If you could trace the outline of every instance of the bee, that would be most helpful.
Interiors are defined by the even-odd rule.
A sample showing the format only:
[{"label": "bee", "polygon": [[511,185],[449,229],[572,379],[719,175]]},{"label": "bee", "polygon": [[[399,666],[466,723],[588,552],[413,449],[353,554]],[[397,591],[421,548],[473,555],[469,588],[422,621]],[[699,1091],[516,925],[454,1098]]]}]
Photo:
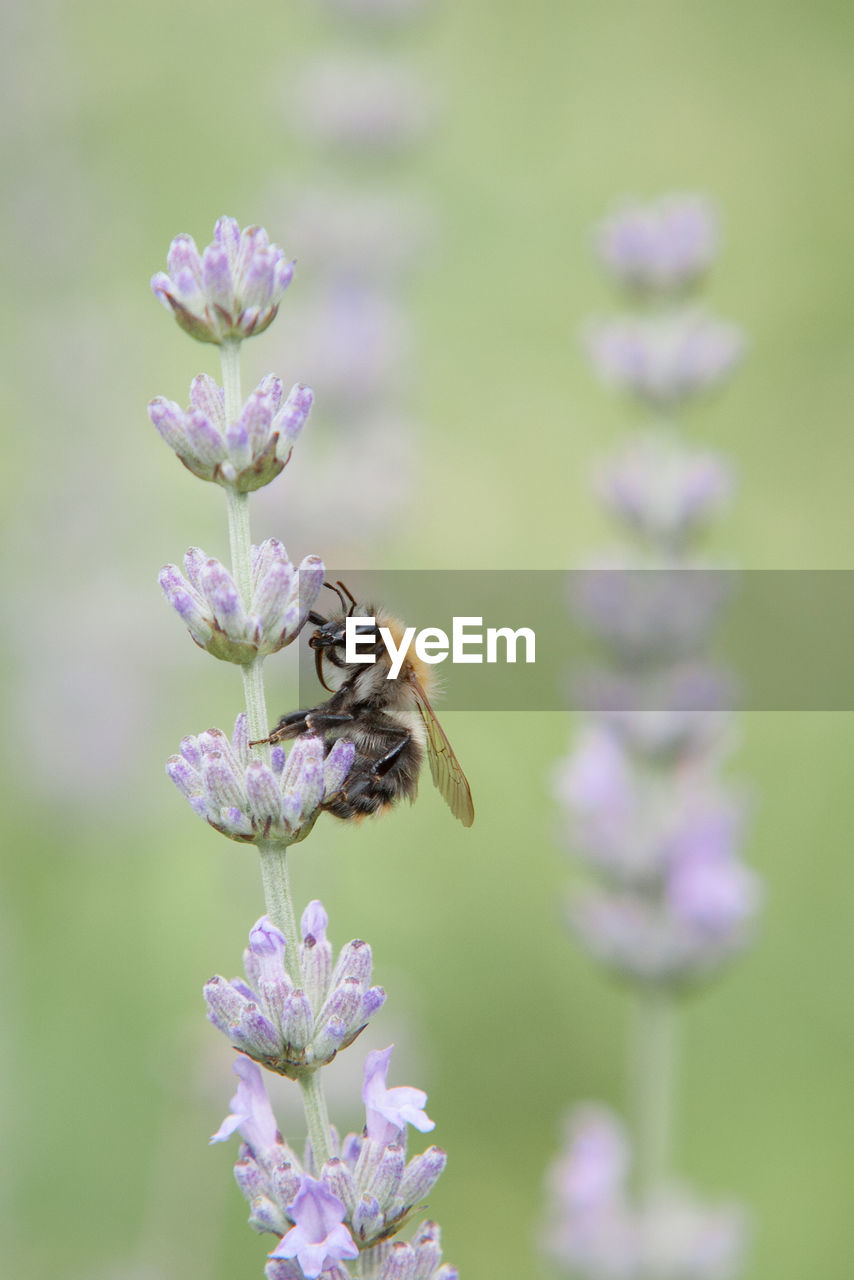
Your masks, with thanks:
[{"label": "bee", "polygon": [[[433,781],[455,816],[468,828],[475,820],[470,787],[451,746],[432,709],[425,688],[432,685],[430,668],[412,655],[406,657],[396,678],[387,678],[392,662],[379,629],[387,626],[398,646],[405,627],[374,606],[360,606],[342,582],[323,585],[337,594],[341,606],[327,619],[312,611],[307,618],[317,628],[307,642],[314,651],[318,679],[332,697],[312,708],[286,713],[263,741],[273,743],[311,732],[323,738],[327,754],[338,739],[350,740],[355,748],[353,764],[341,790],[326,798],[322,807],[338,818],[347,819],[378,813],[404,798],[414,802],[421,768],[426,754]],[[360,653],[374,654],[374,662],[346,662],[345,657],[345,626],[348,616],[374,617],[374,624],[358,624]]]}]

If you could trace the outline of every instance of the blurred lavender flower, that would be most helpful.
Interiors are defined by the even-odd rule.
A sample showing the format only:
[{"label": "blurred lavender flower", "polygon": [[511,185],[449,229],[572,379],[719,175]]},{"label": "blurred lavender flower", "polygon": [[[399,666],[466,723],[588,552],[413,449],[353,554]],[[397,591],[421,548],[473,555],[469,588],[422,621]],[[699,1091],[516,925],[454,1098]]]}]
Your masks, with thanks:
[{"label": "blurred lavender flower", "polygon": [[580,940],[596,958],[631,977],[664,982],[682,981],[704,974],[746,944],[761,898],[757,879],[738,858],[744,818],[743,805],[717,781],[706,757],[698,756],[693,766],[684,758],[678,774],[657,765],[645,766],[617,735],[603,726],[591,726],[556,775],[556,791],[570,818],[570,844],[607,883],[580,895],[570,910],[570,919]]},{"label": "blurred lavender flower", "polygon": [[575,703],[594,714],[596,721],[609,729],[631,750],[637,751],[651,760],[680,757],[692,759],[726,742],[732,721],[731,709],[736,696],[732,674],[715,664],[699,660],[675,663],[662,670],[618,671],[610,667],[590,668],[574,681]]},{"label": "blurred lavender flower", "polygon": [[149,403],[149,417],[161,436],[194,475],[240,492],[250,492],[268,484],[282,471],[290,458],[294,444],[306,421],[313,401],[312,390],[297,383],[284,400],[281,379],[271,374],[266,376],[251,394],[237,420],[230,423],[226,421],[224,392],[208,374],[200,374],[191,383],[189,408],[183,411],[177,403],[158,396]]},{"label": "blurred lavender flower", "polygon": [[577,614],[601,640],[607,642],[623,665],[632,666],[640,660],[660,664],[688,658],[702,652],[708,646],[722,607],[730,595],[733,577],[707,564],[674,560],[669,563],[663,553],[652,565],[644,556],[625,554],[600,557],[596,564],[572,577],[573,603]]},{"label": "blurred lavender flower", "polygon": [[432,0],[321,0],[322,5],[339,15],[355,19],[379,19],[391,21],[410,19],[426,7]]},{"label": "blurred lavender flower", "polygon": [[670,437],[648,433],[632,441],[601,468],[598,477],[598,491],[609,510],[633,532],[654,545],[680,551],[716,516],[731,494],[733,486],[732,470],[722,458],[712,453],[686,448]]},{"label": "blurred lavender flower", "polygon": [[166,565],[159,575],[159,581],[168,602],[184,621],[193,640],[217,658],[245,665],[259,655],[270,655],[296,639],[322,586],[324,575],[324,565],[317,556],[306,556],[297,569],[292,565],[282,544],[273,538],[250,550],[252,566],[252,598],[245,608],[234,579],[219,560],[208,558],[200,548],[189,548],[184,558],[186,578],[174,564]]},{"label": "blurred lavender flower", "polygon": [[580,1107],[568,1117],[564,1149],[549,1174],[550,1213],[545,1246],[552,1259],[581,1280],[734,1280],[743,1261],[745,1229],[742,1211],[734,1205],[706,1207],[682,1188],[668,1186],[644,1202],[635,1201],[629,1194],[630,1151],[627,1137],[621,1123],[605,1107]]},{"label": "blurred lavender flower", "polygon": [[385,1002],[385,991],[370,984],[372,962],[370,946],[359,939],[344,946],[334,967],[331,948],[325,936],[327,917],[320,901],[314,901],[303,913],[301,958],[287,957],[285,937],[265,916],[260,918],[250,933],[243,961],[249,985],[237,978],[229,982],[217,974],[203,989],[210,1021],[229,1038],[233,1046],[272,1071],[297,1079],[319,1069],[352,1043]]},{"label": "blurred lavender flower", "polygon": [[432,220],[423,202],[394,189],[369,190],[322,187],[292,190],[287,201],[288,221],[295,239],[300,244],[300,264],[318,277],[344,282],[358,282],[386,289],[394,287],[405,273],[423,258],[424,246],[432,230]]},{"label": "blurred lavender flower", "polygon": [[320,142],[340,147],[387,151],[410,145],[427,131],[435,117],[435,106],[413,67],[379,58],[330,56],[305,66],[296,85],[296,104],[300,117],[302,130]]},{"label": "blurred lavender flower", "polygon": [[652,204],[629,203],[603,222],[596,232],[596,247],[602,263],[620,285],[640,293],[678,293],[694,285],[712,264],[718,248],[718,228],[715,213],[707,201],[695,195],[669,195]]},{"label": "blurred lavender flower", "polygon": [[263,839],[290,844],[305,838],[315,822],[324,799],[338,791],[350,768],[354,753],[353,743],[339,739],[326,757],[323,739],[305,734],[295,741],[287,757],[281,746],[273,747],[270,766],[249,754],[247,718],[242,712],[237,718],[232,739],[215,727],[197,736],[189,736],[181,742],[180,752],[167,760],[167,773],[198,815],[223,834],[236,841],[250,843]]},{"label": "blurred lavender flower", "polygon": [[282,297],[292,279],[294,263],[287,260],[282,249],[270,243],[265,229],[256,226],[240,229],[236,220],[222,216],[214,226],[214,241],[200,253],[193,238],[183,233],[173,240],[167,258],[168,273],[161,272],[152,277],[151,286],[155,295],[174,315],[179,325],[196,340],[218,344],[231,340],[240,340],[264,331],[276,316]]},{"label": "blurred lavender flower", "polygon": [[636,397],[654,409],[664,411],[684,401],[717,388],[732,371],[742,356],[744,341],[738,329],[714,319],[695,307],[641,316],[628,315],[592,324],[587,333],[587,346],[594,368],[603,382]]}]

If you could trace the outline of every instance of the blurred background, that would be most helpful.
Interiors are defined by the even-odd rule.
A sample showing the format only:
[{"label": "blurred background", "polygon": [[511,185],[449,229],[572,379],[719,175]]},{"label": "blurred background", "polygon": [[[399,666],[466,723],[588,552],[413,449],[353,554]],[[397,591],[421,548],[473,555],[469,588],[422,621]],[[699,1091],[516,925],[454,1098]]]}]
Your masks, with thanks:
[{"label": "blurred background", "polygon": [[[741,490],[712,550],[747,568],[851,568],[854,380],[854,115],[851,100],[854,13],[847,3],[530,1],[202,4],[39,3],[4,7],[5,340],[5,735],[2,941],[3,1257],[21,1280],[218,1280],[262,1275],[269,1239],[253,1236],[230,1170],[236,1150],[206,1146],[232,1095],[229,1048],[204,1020],[200,987],[214,970],[232,976],[262,901],[256,855],[203,827],[164,777],[163,762],[184,734],[231,723],[240,703],[239,672],[197,652],[161,599],[155,574],[192,544],[227,555],[223,493],[183,471],[147,421],[146,402],[158,393],[184,403],[192,375],[219,372],[217,354],[182,335],[147,287],[180,230],[205,244],[220,213],[263,224],[299,263],[278,322],[244,348],[244,387],[269,370],[314,384],[318,407],[287,471],[256,503],[254,532],[347,568],[571,568],[611,535],[588,488],[591,460],[626,436],[632,412],[596,386],[577,339],[584,318],[613,306],[590,253],[591,225],[623,197],[693,189],[712,195],[725,215],[725,246],[708,301],[750,335],[748,359],[724,396],[691,415],[692,433],[736,459]],[[557,1148],[560,1113],[579,1098],[624,1102],[625,1001],[565,935],[560,922],[571,871],[560,849],[549,778],[573,731],[565,714],[447,714],[445,726],[470,777],[479,819],[465,832],[427,784],[417,805],[355,830],[325,820],[291,858],[297,903],[323,898],[334,942],[367,937],[389,997],[372,1044],[397,1043],[392,1082],[423,1085],[450,1166],[430,1200],[448,1258],[472,1278],[546,1275],[536,1244],[544,1170]],[[768,901],[758,946],[687,1008],[676,1142],[680,1169],[705,1194],[739,1197],[755,1216],[752,1280],[842,1275],[854,1245],[850,1197],[854,1020],[850,996],[854,805],[851,715],[774,713],[746,715],[734,771],[755,797],[750,859],[768,881]],[[341,1129],[360,1126],[359,1053],[330,1069],[331,1108]],[[290,654],[268,664],[268,701],[277,713],[292,705],[295,676]],[[301,1121],[283,1087],[281,1123],[298,1146]]]}]

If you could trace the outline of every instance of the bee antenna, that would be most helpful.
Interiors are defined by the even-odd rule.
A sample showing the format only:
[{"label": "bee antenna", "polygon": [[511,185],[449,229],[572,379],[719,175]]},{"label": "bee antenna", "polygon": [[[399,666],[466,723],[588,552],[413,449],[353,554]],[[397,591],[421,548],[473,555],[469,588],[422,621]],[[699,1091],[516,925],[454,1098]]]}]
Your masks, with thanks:
[{"label": "bee antenna", "polygon": [[336,587],[346,595],[350,602],[350,607],[348,611],[348,616],[352,616],[357,605],[357,601],[353,595],[341,580],[337,580]]},{"label": "bee antenna", "polygon": [[346,603],[339,589],[341,583],[335,584],[328,582],[323,583],[324,588],[332,590],[337,596],[342,607],[346,612]]}]

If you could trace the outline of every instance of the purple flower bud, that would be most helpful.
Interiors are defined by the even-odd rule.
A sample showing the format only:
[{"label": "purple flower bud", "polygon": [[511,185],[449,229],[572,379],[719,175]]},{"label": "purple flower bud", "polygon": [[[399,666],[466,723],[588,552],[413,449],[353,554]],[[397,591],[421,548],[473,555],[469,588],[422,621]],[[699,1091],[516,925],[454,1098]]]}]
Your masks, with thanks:
[{"label": "purple flower bud", "polygon": [[286,438],[281,434],[284,425],[296,432],[297,421],[301,427],[307,417],[312,393],[302,387],[293,404],[287,402],[279,412],[282,391],[279,379],[268,374],[250,395],[235,421],[226,421],[224,391],[207,375],[199,375],[190,386],[190,405],[186,411],[162,397],[155,398],[149,405],[149,417],[161,436],[191,472],[200,478],[242,492],[251,492],[271,482],[282,471],[288,460],[296,435]]},{"label": "purple flower bud", "polygon": [[337,1262],[358,1257],[358,1250],[349,1231],[343,1224],[345,1206],[323,1183],[307,1175],[303,1175],[299,1193],[288,1206],[288,1212],[295,1225],[282,1239],[270,1258],[297,1259],[307,1280],[316,1280],[325,1268]]},{"label": "purple flower bud", "polygon": [[347,979],[354,979],[365,987],[370,980],[372,969],[372,956],[371,949],[368,943],[360,939],[356,939],[345,945],[342,949],[331,980],[331,984],[334,988]]},{"label": "purple flower bud", "polygon": [[273,431],[277,432],[279,437],[276,448],[277,456],[286,464],[295,443],[307,420],[312,407],[314,397],[311,389],[301,384],[294,384],[286,400],[273,421]]},{"label": "purple flower bud", "polygon": [[383,1212],[376,1198],[370,1195],[363,1194],[351,1215],[351,1222],[353,1231],[356,1238],[363,1242],[367,1241],[378,1235],[385,1225],[385,1220]]},{"label": "purple flower bud", "polygon": [[382,1280],[415,1280],[416,1264],[416,1256],[415,1251],[409,1243],[402,1241],[394,1241],[383,1263],[381,1274]]},{"label": "purple flower bud", "polygon": [[197,340],[218,344],[228,340],[239,340],[261,332],[271,323],[292,276],[293,264],[286,261],[280,247],[270,244],[266,232],[255,226],[240,231],[234,219],[220,218],[214,229],[214,241],[200,254],[192,238],[182,234],[173,240],[167,259],[168,274],[158,273],[152,280],[152,291],[164,305],[171,309],[179,325]]},{"label": "purple flower bud", "polygon": [[[186,580],[175,565],[168,565],[161,571],[160,582],[168,601],[186,624],[194,640],[215,657],[244,665],[256,656],[275,652],[296,638],[322,584],[323,564],[315,557],[306,558],[299,570],[294,569],[280,543],[270,540],[260,547],[252,549],[256,567],[253,592],[247,612],[231,573],[217,560],[209,557],[199,548],[190,548],[185,556]],[[338,754],[330,771],[335,775],[335,764],[347,758]],[[310,570],[304,577],[302,569],[310,564]]]},{"label": "purple flower bud", "polygon": [[201,589],[211,608],[216,626],[227,634],[241,635],[244,633],[246,616],[237,587],[231,575],[219,561],[212,558],[207,560],[200,570],[199,575]]},{"label": "purple flower bud", "polygon": [[231,1029],[230,1037],[234,1045],[253,1059],[265,1062],[269,1059],[276,1059],[280,1053],[281,1038],[276,1026],[261,1012],[255,1004],[250,1002],[245,1005],[238,1024]]},{"label": "purple flower bud", "polygon": [[403,1148],[397,1142],[386,1146],[370,1184],[363,1189],[367,1192],[375,1196],[381,1205],[387,1205],[398,1193],[404,1171],[405,1159]]},{"label": "purple flower bud", "polygon": [[161,571],[157,579],[169,604],[179,615],[197,644],[206,647],[213,635],[212,620],[208,618],[204,601],[183,577],[176,565],[168,564]]},{"label": "purple flower bud", "polygon": [[298,1193],[301,1184],[302,1172],[294,1158],[281,1160],[270,1169],[270,1181],[277,1199],[283,1205],[290,1203]]},{"label": "purple flower bud", "polygon": [[[305,837],[316,819],[325,796],[323,773],[324,744],[321,738],[304,735],[294,743],[284,768],[275,773],[259,759],[249,759],[248,732],[245,715],[237,718],[232,742],[219,729],[212,729],[194,739],[186,739],[182,747],[184,754],[170,758],[166,770],[197,812],[224,834],[241,841],[264,838],[288,844]],[[188,763],[187,752],[198,758],[198,768]]]},{"label": "purple flower bud", "polygon": [[247,1154],[236,1162],[234,1169],[235,1178],[244,1197],[250,1202],[269,1191],[270,1181],[266,1173],[252,1155]]},{"label": "purple flower bud", "polygon": [[446,1153],[440,1147],[432,1146],[423,1153],[413,1158],[406,1166],[399,1185],[398,1193],[406,1205],[411,1206],[420,1203],[430,1192],[446,1166],[447,1160]]},{"label": "purple flower bud", "polygon": [[342,1200],[348,1214],[352,1214],[358,1201],[358,1191],[351,1171],[343,1160],[338,1157],[333,1157],[324,1164],[321,1173],[321,1180],[338,1199]]},{"label": "purple flower bud", "polygon": [[261,974],[267,981],[280,977],[284,968],[284,959],[286,944],[284,936],[278,928],[272,924],[265,914],[255,924],[249,934],[249,948],[252,955],[258,959]]},{"label": "purple flower bud", "polygon": [[208,1017],[212,1024],[229,1036],[232,1025],[236,1024],[244,1011],[246,1001],[223,976],[216,975],[204,986],[203,995],[208,1007]]},{"label": "purple flower bud", "polygon": [[262,1195],[251,1201],[251,1210],[248,1222],[253,1230],[260,1233],[283,1233],[288,1229],[289,1221],[278,1205],[268,1196]]},{"label": "purple flower bud", "polygon": [[386,999],[386,993],[382,987],[375,986],[368,989],[363,995],[360,1021],[365,1022],[369,1020],[383,1005]]},{"label": "purple flower bud", "polygon": [[287,1046],[299,1053],[307,1047],[311,1039],[313,1026],[313,1019],[310,1003],[304,991],[297,989],[286,1000],[282,1015],[282,1031]]},{"label": "purple flower bud", "polygon": [[203,784],[199,773],[181,755],[172,755],[167,761],[166,768],[167,774],[186,798],[196,797],[200,792]]}]

